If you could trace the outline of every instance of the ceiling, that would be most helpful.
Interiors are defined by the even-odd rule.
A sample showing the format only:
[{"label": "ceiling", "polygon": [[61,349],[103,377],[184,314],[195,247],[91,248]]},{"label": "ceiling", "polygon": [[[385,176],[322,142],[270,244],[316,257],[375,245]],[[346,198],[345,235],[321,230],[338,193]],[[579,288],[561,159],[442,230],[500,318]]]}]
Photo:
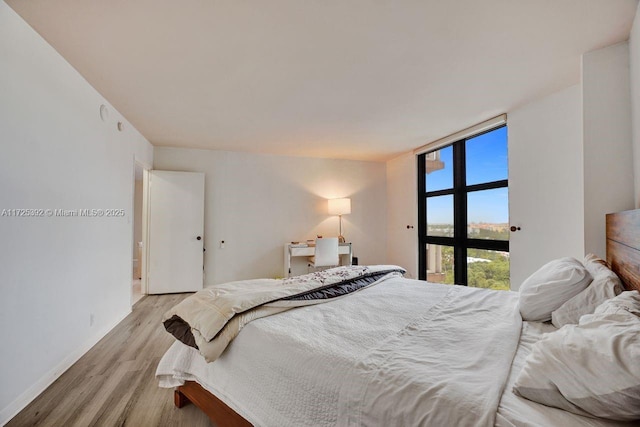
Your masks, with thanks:
[{"label": "ceiling", "polygon": [[507,111],[529,101],[580,81],[580,54],[628,39],[638,0],[449,0],[276,0],[264,1],[230,0],[169,1],[165,0],[110,1],[52,0],[7,0],[8,4],[30,24],[155,146],[188,147],[318,157],[369,160],[384,160]]}]

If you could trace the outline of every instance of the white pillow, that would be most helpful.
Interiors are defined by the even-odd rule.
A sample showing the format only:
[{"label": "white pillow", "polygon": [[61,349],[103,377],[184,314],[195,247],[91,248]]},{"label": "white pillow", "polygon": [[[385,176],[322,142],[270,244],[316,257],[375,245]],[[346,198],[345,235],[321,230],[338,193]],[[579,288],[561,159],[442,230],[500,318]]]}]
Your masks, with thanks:
[{"label": "white pillow", "polygon": [[546,264],[526,279],[521,286],[519,299],[520,305],[520,310],[523,320],[532,321],[546,321],[551,320],[551,313],[556,310],[567,301],[585,289],[591,281],[592,277],[583,265],[574,258],[567,257],[554,260]]},{"label": "white pillow", "polygon": [[594,254],[590,253],[585,256],[582,263],[592,276],[593,277],[601,273],[606,273],[618,280],[619,280],[618,276],[611,270],[610,270],[606,261]]},{"label": "white pillow", "polygon": [[623,421],[640,419],[640,342],[640,294],[636,291],[627,291],[599,306],[593,314],[583,316],[578,325],[568,325],[550,334],[545,334],[541,340],[534,345],[516,381],[513,390],[517,395],[542,404],[563,409],[577,414]]},{"label": "white pillow", "polygon": [[607,300],[618,295],[624,290],[621,282],[617,275],[607,267],[605,262],[594,255],[590,254],[585,257],[583,264],[593,277],[593,281],[586,289],[570,299],[556,310],[552,312],[552,321],[553,325],[559,328],[567,324],[577,324],[581,316],[593,313],[598,306]]}]

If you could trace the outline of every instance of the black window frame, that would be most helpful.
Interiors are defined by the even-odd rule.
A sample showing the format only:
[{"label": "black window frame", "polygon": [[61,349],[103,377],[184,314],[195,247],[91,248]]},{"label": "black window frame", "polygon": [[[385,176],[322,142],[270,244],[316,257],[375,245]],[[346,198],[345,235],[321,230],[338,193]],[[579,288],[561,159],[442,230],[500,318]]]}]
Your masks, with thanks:
[{"label": "black window frame", "polygon": [[[467,285],[467,249],[479,249],[509,252],[509,240],[489,240],[468,238],[467,227],[468,223],[467,206],[467,195],[472,192],[502,188],[508,188],[508,179],[494,181],[466,186],[466,141],[507,126],[503,124],[484,131],[455,141],[449,144],[421,154],[417,156],[418,166],[418,213],[419,255],[418,272],[420,280],[427,280],[427,269],[426,244],[454,247],[454,283],[460,285]],[[427,197],[453,195],[454,203],[454,237],[432,236],[427,236]],[[453,188],[426,192],[426,155],[445,148],[453,146]]]}]

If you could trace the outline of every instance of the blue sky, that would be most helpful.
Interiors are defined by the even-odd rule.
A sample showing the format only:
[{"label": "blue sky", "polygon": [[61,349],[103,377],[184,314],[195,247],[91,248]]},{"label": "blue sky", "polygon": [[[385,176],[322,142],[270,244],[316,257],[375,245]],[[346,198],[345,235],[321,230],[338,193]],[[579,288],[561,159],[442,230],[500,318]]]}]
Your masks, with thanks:
[{"label": "blue sky", "polygon": [[[507,128],[503,127],[493,131],[468,140],[466,144],[466,173],[467,185],[471,185],[501,180],[508,178],[507,142]],[[469,193],[468,198],[468,222],[508,223],[508,188],[495,189]],[[427,174],[426,181],[427,192],[449,188],[453,187],[453,167],[452,162],[453,150],[450,146],[441,149],[441,160],[445,165],[444,169]],[[441,196],[428,199],[427,210],[429,223],[453,223],[453,196]]]}]

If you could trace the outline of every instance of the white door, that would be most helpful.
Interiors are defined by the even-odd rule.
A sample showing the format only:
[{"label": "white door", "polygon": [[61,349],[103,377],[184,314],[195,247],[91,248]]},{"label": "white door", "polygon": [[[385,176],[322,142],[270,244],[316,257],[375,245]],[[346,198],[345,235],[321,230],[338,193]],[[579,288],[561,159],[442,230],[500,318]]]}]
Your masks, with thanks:
[{"label": "white door", "polygon": [[203,289],[204,195],[204,173],[199,173],[152,170],[150,174],[149,195],[149,247],[148,290],[149,294],[192,292]]},{"label": "white door", "polygon": [[511,290],[518,290],[523,281],[545,263],[555,258],[570,256],[581,258],[584,254],[584,208],[582,184],[582,118],[581,89],[576,86],[525,106],[509,114],[508,136],[509,140],[509,185],[510,225],[517,228],[510,236],[511,278]]}]

